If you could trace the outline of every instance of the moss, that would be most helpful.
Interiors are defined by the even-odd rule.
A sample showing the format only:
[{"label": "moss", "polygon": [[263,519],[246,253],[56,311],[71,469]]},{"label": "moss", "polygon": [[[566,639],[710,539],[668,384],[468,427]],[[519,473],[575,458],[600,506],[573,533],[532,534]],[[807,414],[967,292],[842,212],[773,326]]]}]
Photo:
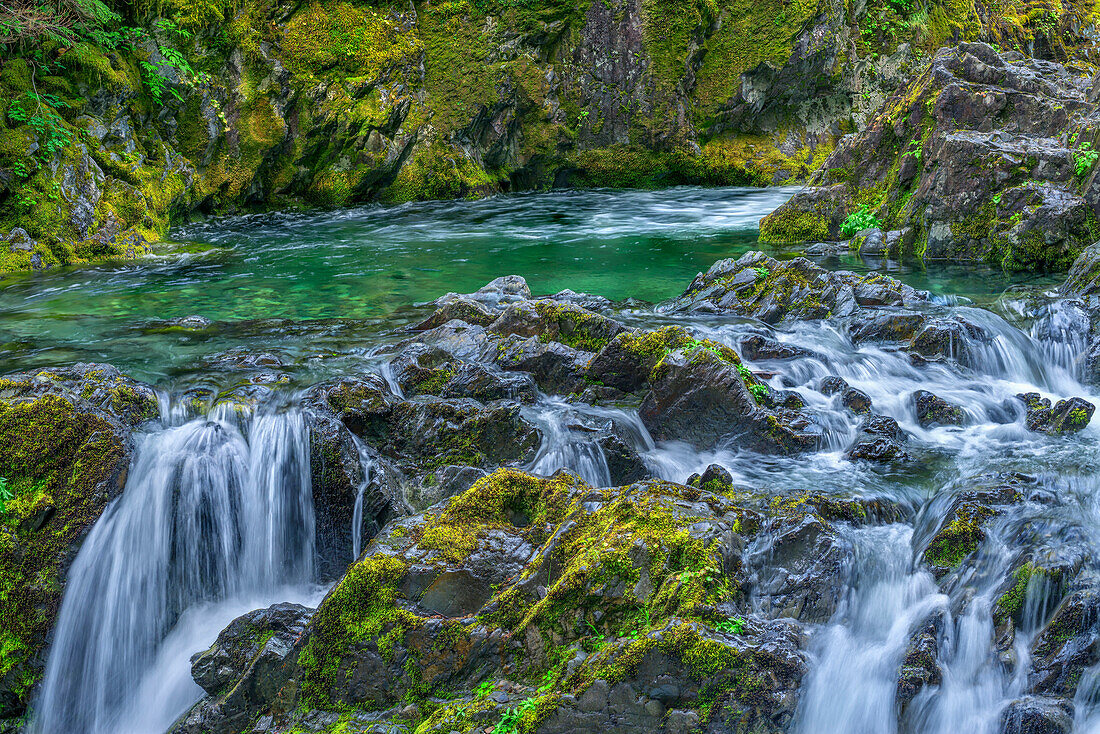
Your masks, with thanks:
[{"label": "moss", "polygon": [[472,160],[460,149],[447,147],[440,144],[416,151],[412,159],[401,168],[395,180],[383,195],[386,200],[397,202],[459,198],[495,188],[494,180],[483,168]]},{"label": "moss", "polygon": [[761,242],[783,243],[788,242],[808,242],[828,239],[830,235],[830,228],[828,220],[820,214],[810,211],[800,211],[788,205],[784,205],[761,220],[759,238]]},{"label": "moss", "polygon": [[414,32],[406,31],[400,22],[378,8],[340,2],[318,3],[314,1],[296,12],[287,25],[282,42],[292,69],[302,74],[318,74],[325,70],[336,69],[352,74],[373,77],[390,66],[410,63],[422,50],[419,39]]},{"label": "moss", "polygon": [[398,558],[383,554],[375,554],[364,558],[352,566],[325,600],[311,621],[312,632],[298,659],[302,669],[302,694],[307,702],[318,707],[332,706],[332,692],[341,658],[353,643],[385,633],[390,636],[378,644],[381,653],[392,650],[393,639],[421,621],[416,616],[397,606],[400,585],[408,566]]},{"label": "moss", "polygon": [[554,340],[580,350],[598,352],[610,342],[607,335],[609,324],[605,317],[575,306],[546,300],[541,300],[534,303],[534,308],[541,318],[550,322],[556,334]]},{"label": "moss", "polygon": [[957,508],[952,519],[939,530],[929,543],[924,555],[926,561],[934,567],[943,571],[957,568],[966,557],[975,552],[985,536],[982,525],[996,513],[988,507],[975,503],[964,503]]},{"label": "moss", "polygon": [[0,642],[0,675],[13,674],[18,680],[14,692],[18,700],[0,702],[0,717],[19,713],[6,707],[24,705],[31,686],[38,680],[47,633],[60,606],[64,565],[73,555],[71,551],[98,517],[113,490],[117,491],[127,457],[123,440],[105,419],[77,409],[72,401],[56,394],[29,399],[19,398],[0,401],[0,475],[8,480],[8,488],[15,493],[0,516],[0,615],[5,621],[3,638]]}]

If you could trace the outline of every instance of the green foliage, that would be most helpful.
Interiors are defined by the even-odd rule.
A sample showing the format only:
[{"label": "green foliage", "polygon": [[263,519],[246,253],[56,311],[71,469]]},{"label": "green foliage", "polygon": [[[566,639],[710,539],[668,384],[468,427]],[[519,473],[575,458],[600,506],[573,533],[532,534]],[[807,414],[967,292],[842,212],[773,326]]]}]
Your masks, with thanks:
[{"label": "green foliage", "polygon": [[770,275],[770,271],[765,267],[761,266],[754,268],[754,271],[759,278],[766,278]]},{"label": "green foliage", "polygon": [[743,619],[739,617],[728,617],[725,621],[718,623],[715,627],[716,631],[738,635],[743,634],[745,627],[745,623]]},{"label": "green foliage", "polygon": [[758,404],[762,403],[768,395],[768,387],[762,384],[756,384],[749,386],[749,390]]},{"label": "green foliage", "polygon": [[850,213],[841,225],[841,233],[846,236],[850,237],[863,230],[882,227],[882,222],[873,214],[869,212],[867,206],[864,205],[854,212]]},{"label": "green foliage", "polygon": [[1093,150],[1091,143],[1086,142],[1081,144],[1080,148],[1074,152],[1075,172],[1075,176],[1082,177],[1090,171],[1100,156],[1100,151]]},{"label": "green foliage", "polygon": [[[27,124],[34,130],[40,147],[35,154],[35,162],[46,163],[56,154],[68,146],[72,139],[72,134],[57,109],[63,104],[55,94],[40,94],[30,90],[17,98],[8,106],[7,115],[9,121],[17,125]],[[28,177],[32,172],[25,162],[16,172]]]},{"label": "green foliage", "polygon": [[514,734],[519,731],[519,728],[525,714],[536,711],[538,704],[537,699],[530,698],[525,700],[515,707],[510,707],[506,710],[501,719],[493,730],[491,734]]},{"label": "green foliage", "polygon": [[0,516],[5,515],[7,511],[6,507],[8,502],[13,499],[15,495],[13,490],[9,486],[8,480],[4,477],[0,477]]},{"label": "green foliage", "polygon": [[176,70],[185,86],[190,86],[194,72],[183,54],[173,48],[165,46],[159,46],[159,50],[164,60],[161,65],[155,65],[147,61],[142,61],[141,65],[144,79],[151,95],[157,103],[162,103],[164,92],[168,92],[179,101],[183,101],[181,94],[175,89],[169,86],[170,79],[161,72],[163,66]]},{"label": "green foliage", "polygon": [[474,689],[474,697],[477,699],[486,698],[494,689],[494,685],[492,681],[484,681]]}]

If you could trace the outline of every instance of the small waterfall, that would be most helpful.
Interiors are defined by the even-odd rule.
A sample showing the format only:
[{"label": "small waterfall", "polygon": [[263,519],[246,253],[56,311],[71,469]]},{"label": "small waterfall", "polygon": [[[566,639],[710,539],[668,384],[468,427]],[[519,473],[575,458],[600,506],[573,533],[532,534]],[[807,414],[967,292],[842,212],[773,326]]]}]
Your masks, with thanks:
[{"label": "small waterfall", "polygon": [[892,734],[897,731],[896,695],[898,670],[912,631],[928,615],[946,605],[947,598],[939,593],[928,571],[913,569],[911,545],[912,529],[902,524],[853,530],[852,537],[856,551],[856,578],[833,621],[821,631],[815,643],[817,660],[803,687],[800,706],[791,731],[796,734]]},{"label": "small waterfall", "polygon": [[[309,472],[308,430],[300,412],[260,415],[249,424],[247,434],[227,421],[201,419],[139,436],[136,456],[124,491],[95,524],[73,564],[59,615],[33,730],[41,734],[114,734],[163,730],[202,693],[176,659],[166,659],[166,639],[186,628],[189,634],[176,634],[178,655],[190,656],[203,637],[208,645],[228,618],[210,608],[228,600],[271,596],[281,585],[306,584],[313,578],[314,523]],[[196,620],[205,618],[218,626],[196,628]],[[141,690],[150,696],[137,703],[134,695]],[[175,676],[158,675],[171,667]]]},{"label": "small waterfall", "polygon": [[365,443],[354,434],[350,434],[357,448],[363,473],[363,478],[358,488],[353,509],[352,522],[350,530],[351,536],[352,562],[359,558],[362,548],[364,497],[366,491],[373,479],[377,466],[377,460]]},{"label": "small waterfall", "polygon": [[539,427],[543,435],[542,443],[535,458],[528,467],[529,472],[547,477],[561,469],[566,469],[577,474],[586,482],[596,487],[606,487],[612,485],[610,473],[603,449],[596,440],[597,429],[591,429],[578,421],[571,406],[564,401],[554,398],[548,398],[529,411],[529,415]]}]

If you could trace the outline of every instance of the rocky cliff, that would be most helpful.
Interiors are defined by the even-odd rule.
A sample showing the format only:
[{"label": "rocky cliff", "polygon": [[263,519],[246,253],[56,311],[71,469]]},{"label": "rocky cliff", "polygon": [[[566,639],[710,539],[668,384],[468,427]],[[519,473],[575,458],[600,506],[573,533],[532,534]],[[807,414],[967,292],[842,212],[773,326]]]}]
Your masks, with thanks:
[{"label": "rocky cliff", "polygon": [[175,221],[196,213],[229,212],[252,208],[445,198],[557,186],[655,186],[681,183],[765,185],[808,178],[844,134],[859,129],[887,95],[919,73],[929,55],[944,44],[978,38],[1063,62],[1087,51],[1094,0],[1073,0],[1048,11],[1040,2],[994,12],[972,2],[894,2],[671,0],[457,0],[439,3],[170,0],[124,6],[117,21],[78,33],[70,40],[8,45],[0,57],[0,272],[143,254]]}]

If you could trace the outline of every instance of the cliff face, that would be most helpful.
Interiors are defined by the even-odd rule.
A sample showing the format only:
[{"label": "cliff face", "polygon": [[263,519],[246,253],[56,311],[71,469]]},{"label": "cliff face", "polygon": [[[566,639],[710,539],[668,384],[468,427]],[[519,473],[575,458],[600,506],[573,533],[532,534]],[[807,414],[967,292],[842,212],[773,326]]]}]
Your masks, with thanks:
[{"label": "cliff face", "polygon": [[227,212],[248,208],[460,197],[501,191],[566,186],[655,186],[680,183],[764,185],[808,178],[844,133],[856,130],[888,93],[919,71],[922,58],[944,43],[967,38],[998,39],[1030,53],[1063,58],[1074,52],[1092,23],[1093,0],[1063,3],[1057,11],[1018,9],[989,15],[969,2],[898,3],[784,0],[455,0],[439,3],[385,3],[171,0],[128,7],[120,27],[86,34],[75,44],[42,43],[0,56],[0,272],[143,253],[176,220],[193,212]]}]

